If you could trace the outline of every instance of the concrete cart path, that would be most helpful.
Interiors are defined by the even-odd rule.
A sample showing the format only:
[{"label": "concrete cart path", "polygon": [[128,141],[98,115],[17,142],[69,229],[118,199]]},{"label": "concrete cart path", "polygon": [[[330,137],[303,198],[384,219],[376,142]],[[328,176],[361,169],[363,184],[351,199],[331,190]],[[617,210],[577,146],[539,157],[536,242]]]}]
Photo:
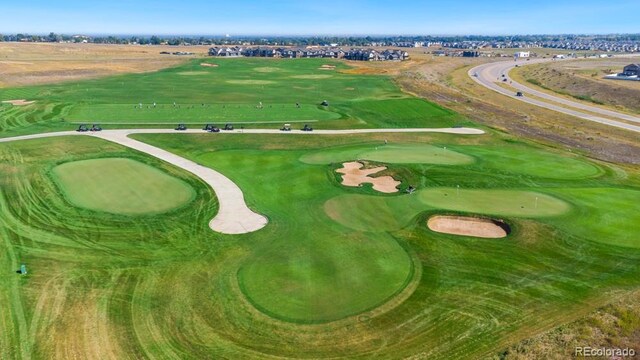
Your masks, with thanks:
[{"label": "concrete cart path", "polygon": [[[242,190],[232,181],[219,172],[154,146],[129,138],[130,134],[182,134],[205,133],[201,130],[194,130],[178,131],[167,129],[129,129],[127,130],[106,130],[99,132],[80,132],[72,131],[45,133],[6,138],[0,138],[0,143],[45,138],[67,136],[90,136],[113,142],[142,152],[167,162],[191,173],[203,180],[212,188],[216,195],[219,203],[219,211],[209,224],[210,228],[214,231],[225,234],[243,234],[253,232],[261,229],[267,225],[268,221],[266,217],[253,211],[246,205]],[[266,129],[250,129],[220,132],[220,134],[239,133],[254,134],[328,135],[374,133],[414,133],[425,132],[446,133],[466,135],[475,135],[484,134],[482,130],[470,128],[447,128],[443,129],[365,129],[343,130],[318,130],[311,132],[303,132],[299,130],[294,130],[285,133],[278,130]],[[208,134],[213,137],[220,135],[218,134]]]}]

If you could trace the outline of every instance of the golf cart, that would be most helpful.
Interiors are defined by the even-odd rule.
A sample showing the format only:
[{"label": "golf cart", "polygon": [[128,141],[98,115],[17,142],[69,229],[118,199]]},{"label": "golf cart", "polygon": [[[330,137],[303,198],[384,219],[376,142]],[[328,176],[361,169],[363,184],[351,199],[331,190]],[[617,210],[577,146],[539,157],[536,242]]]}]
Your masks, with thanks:
[{"label": "golf cart", "polygon": [[226,131],[230,131],[234,130],[234,129],[233,125],[228,123],[229,124],[225,124],[224,130]]},{"label": "golf cart", "polygon": [[284,124],[284,126],[279,130],[286,132],[291,131],[291,125],[289,124]]},{"label": "golf cart", "polygon": [[175,129],[175,130],[179,131],[183,131],[187,130],[187,129],[186,125],[181,123],[181,124],[178,125]]},{"label": "golf cart", "polygon": [[100,125],[98,124],[93,124],[92,128],[89,130],[93,132],[97,132],[102,131],[102,129]]},{"label": "golf cart", "polygon": [[89,131],[89,129],[86,124],[83,124],[79,125],[79,126],[77,130],[79,132],[85,132]]},{"label": "golf cart", "polygon": [[516,93],[517,98],[518,97],[523,97],[523,93],[519,91]]},{"label": "golf cart", "polygon": [[326,100],[324,100],[321,104],[321,106],[328,107],[329,105],[328,101]]},{"label": "golf cart", "polygon": [[307,124],[306,123],[302,129],[302,131],[309,132],[313,131],[313,128]]}]

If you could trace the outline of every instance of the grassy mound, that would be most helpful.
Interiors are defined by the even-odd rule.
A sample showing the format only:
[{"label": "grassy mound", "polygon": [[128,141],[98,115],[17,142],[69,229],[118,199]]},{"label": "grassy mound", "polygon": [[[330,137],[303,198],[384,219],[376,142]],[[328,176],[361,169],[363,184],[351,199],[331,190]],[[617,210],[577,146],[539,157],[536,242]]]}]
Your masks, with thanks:
[{"label": "grassy mound", "polygon": [[522,217],[545,217],[562,215],[571,209],[570,205],[559,199],[539,192],[515,190],[500,190],[486,189],[474,190],[451,188],[437,188],[424,190],[419,193],[419,200],[425,204],[435,208],[480,214]]},{"label": "grassy mound", "polygon": [[122,158],[106,158],[69,162],[55,167],[52,172],[56,181],[67,199],[76,206],[92,210],[125,215],[140,215],[162,213],[184,206],[194,198],[194,191],[189,185],[152,167],[133,160]]},{"label": "grassy mound", "polygon": [[377,144],[371,144],[355,146],[337,147],[318,152],[308,153],[301,157],[300,161],[310,164],[322,164],[335,163],[357,159],[368,160],[389,163],[422,164],[460,165],[472,163],[474,159],[473,157],[454,151],[430,145],[422,144],[389,144],[379,143]]}]

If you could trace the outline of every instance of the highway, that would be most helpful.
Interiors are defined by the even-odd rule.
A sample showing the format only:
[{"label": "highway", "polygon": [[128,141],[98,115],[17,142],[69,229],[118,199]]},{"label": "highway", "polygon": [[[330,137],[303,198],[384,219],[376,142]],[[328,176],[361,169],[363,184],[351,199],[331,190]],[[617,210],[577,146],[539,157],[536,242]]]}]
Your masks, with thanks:
[{"label": "highway", "polygon": [[[516,62],[512,60],[483,64],[470,69],[468,73],[471,78],[482,86],[517,100],[587,120],[640,133],[640,117],[605,109],[566,99],[533,89],[515,81],[509,77],[509,72],[518,65],[525,66],[547,62],[564,60],[542,59],[532,59],[528,61],[520,60]],[[504,79],[508,79],[505,83],[521,92],[525,95],[518,98],[514,92],[499,85]],[[602,117],[597,115],[607,116],[608,118]],[[534,95],[536,98],[529,97]]]}]

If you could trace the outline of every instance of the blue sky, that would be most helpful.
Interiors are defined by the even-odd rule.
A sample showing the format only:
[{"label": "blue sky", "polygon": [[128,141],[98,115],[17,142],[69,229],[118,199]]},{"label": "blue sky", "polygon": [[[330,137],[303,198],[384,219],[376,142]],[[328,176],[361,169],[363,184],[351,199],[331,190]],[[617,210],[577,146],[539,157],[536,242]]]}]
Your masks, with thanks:
[{"label": "blue sky", "polygon": [[329,35],[362,34],[415,35],[488,34],[631,33],[640,33],[639,0],[584,0],[580,1],[570,0],[512,0],[506,1],[434,0],[320,0],[312,1],[274,0],[268,1],[246,0],[215,1],[193,0],[174,1],[158,0],[140,0],[136,1],[114,0],[102,2],[67,0],[55,1],[31,0],[22,2],[3,0],[0,6],[0,33],[45,33],[126,34],[282,35]]}]

